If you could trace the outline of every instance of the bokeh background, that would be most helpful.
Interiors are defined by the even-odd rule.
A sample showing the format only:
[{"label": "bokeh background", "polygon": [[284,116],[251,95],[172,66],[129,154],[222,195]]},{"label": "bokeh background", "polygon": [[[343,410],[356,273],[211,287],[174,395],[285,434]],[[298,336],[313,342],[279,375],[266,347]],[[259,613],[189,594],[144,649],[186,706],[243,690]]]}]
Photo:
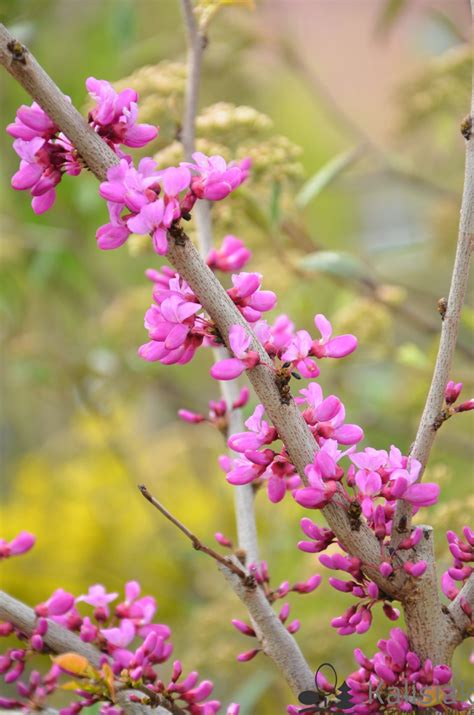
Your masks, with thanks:
[{"label": "bokeh background", "polygon": [[[210,24],[198,124],[199,147],[231,158],[252,155],[255,169],[248,183],[214,210],[216,240],[231,232],[243,238],[254,252],[251,268],[265,273],[265,286],[279,293],[279,310],[288,312],[299,326],[311,329],[313,314],[323,311],[340,331],[357,334],[361,346],[351,358],[322,366],[323,391],[342,395],[350,420],[364,426],[367,446],[410,448],[430,380],[440,322],[435,305],[447,292],[456,239],[462,182],[464,143],[458,128],[470,105],[469,9],[467,0],[261,0],[224,4]],[[147,338],[141,322],[152,295],[143,270],[161,263],[138,238],[120,250],[102,253],[95,245],[95,229],[107,219],[93,176],[64,180],[56,205],[45,215],[35,218],[26,193],[13,192],[8,184],[17,164],[8,135],[0,133],[0,209],[2,373],[2,535],[10,539],[20,528],[35,532],[39,541],[31,554],[4,564],[1,586],[30,604],[44,600],[58,585],[78,594],[97,581],[116,591],[133,577],[158,599],[160,619],[172,625],[176,656],[215,681],[218,698],[242,702],[242,715],[283,713],[292,695],[265,657],[237,666],[234,655],[252,645],[228,623],[244,613],[209,560],[189,548],[189,544],[140,497],[135,484],[145,482],[178,517],[210,543],[216,530],[234,536],[232,492],[216,462],[223,445],[221,436],[207,425],[189,426],[176,419],[179,407],[202,411],[218,390],[208,375],[210,356],[204,351],[185,369],[141,362],[135,350]],[[141,93],[141,120],[161,124],[161,137],[153,147],[163,165],[180,159],[178,133],[185,79],[185,45],[178,0],[2,0],[2,19],[32,50],[65,92],[86,111],[85,79],[91,75],[136,88]],[[448,422],[439,433],[426,478],[442,484],[441,503],[417,518],[435,523],[440,571],[450,563],[444,537],[445,528],[460,529],[473,514],[471,412]],[[350,603],[326,584],[311,596],[292,596],[292,614],[305,624],[297,638],[314,668],[329,659],[343,676],[353,669],[352,650],[357,645],[370,653],[390,625],[379,613],[366,636],[338,638],[328,623]],[[257,506],[262,551],[275,581],[300,580],[321,569],[314,557],[296,551],[302,510],[289,499],[274,507],[261,494]],[[465,306],[453,378],[464,382],[467,398],[472,387],[473,304]],[[20,87],[5,74],[0,75],[2,127],[12,120],[18,104],[28,101]],[[468,643],[455,656],[455,677],[469,679]]]}]

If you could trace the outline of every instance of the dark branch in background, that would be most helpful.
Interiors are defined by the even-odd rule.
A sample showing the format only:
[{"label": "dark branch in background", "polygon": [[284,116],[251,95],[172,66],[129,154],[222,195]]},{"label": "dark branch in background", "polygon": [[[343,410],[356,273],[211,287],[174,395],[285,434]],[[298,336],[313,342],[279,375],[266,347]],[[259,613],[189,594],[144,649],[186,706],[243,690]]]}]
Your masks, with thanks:
[{"label": "dark branch in background", "polygon": [[198,537],[194,534],[181,522],[168,511],[148,490],[145,485],[139,485],[138,487],[143,496],[167,519],[177,527],[193,544],[193,548],[206,554],[222,565],[227,568],[244,581],[248,588],[255,588],[256,584],[253,578],[229,559],[223,556],[211,548],[204,545]]}]

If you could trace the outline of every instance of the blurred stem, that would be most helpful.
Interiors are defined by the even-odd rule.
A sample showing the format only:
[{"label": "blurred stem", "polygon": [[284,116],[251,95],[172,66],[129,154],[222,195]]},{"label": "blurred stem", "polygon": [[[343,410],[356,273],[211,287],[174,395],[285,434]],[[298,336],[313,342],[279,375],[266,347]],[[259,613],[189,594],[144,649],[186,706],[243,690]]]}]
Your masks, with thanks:
[{"label": "blurred stem", "polygon": [[[181,0],[182,10],[187,33],[188,55],[188,67],[184,114],[181,136],[186,160],[191,161],[195,146],[195,123],[198,104],[203,52],[206,45],[206,38],[200,31],[195,17],[191,0]],[[258,563],[259,559],[258,539],[254,505],[255,495],[252,485],[234,486],[234,499],[239,549],[246,551],[246,563]],[[200,253],[204,261],[213,247],[213,228],[210,201],[198,201],[193,210]],[[240,395],[237,380],[227,382],[220,382],[220,392],[227,405],[229,422],[227,436],[244,431],[244,427],[241,410],[231,408]],[[230,357],[226,348],[217,348],[213,350],[215,362]]]},{"label": "blurred stem", "polygon": [[192,0],[181,0],[182,11],[187,37],[188,58],[187,63],[187,80],[184,113],[181,135],[186,161],[192,161],[192,154],[195,150],[195,120],[197,112],[203,51],[206,45],[206,38],[200,31],[194,11]]}]

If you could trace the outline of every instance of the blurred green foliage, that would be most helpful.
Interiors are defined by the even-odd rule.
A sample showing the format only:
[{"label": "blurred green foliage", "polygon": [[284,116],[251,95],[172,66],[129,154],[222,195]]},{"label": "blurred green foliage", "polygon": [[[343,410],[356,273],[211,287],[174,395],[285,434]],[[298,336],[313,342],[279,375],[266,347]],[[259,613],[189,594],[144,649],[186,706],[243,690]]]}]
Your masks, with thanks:
[{"label": "blurred green foliage", "polygon": [[[107,216],[94,177],[65,178],[54,210],[35,218],[26,195],[8,189],[17,162],[7,135],[0,134],[0,232],[4,402],[1,419],[4,453],[2,536],[11,537],[23,527],[39,537],[34,552],[3,567],[2,586],[29,603],[39,602],[59,585],[78,594],[97,581],[114,590],[133,577],[158,598],[160,618],[172,625],[176,650],[188,669],[196,668],[217,681],[217,697],[242,702],[242,715],[283,713],[292,696],[265,657],[236,667],[235,654],[249,646],[228,622],[243,611],[206,557],[198,554],[140,498],[135,484],[143,482],[197,534],[211,543],[215,530],[234,536],[232,493],[215,461],[224,444],[210,427],[179,424],[175,414],[180,406],[202,411],[216,393],[216,384],[208,377],[209,355],[201,354],[186,369],[142,363],[135,348],[146,339],[141,320],[152,295],[143,270],[160,262],[139,240],[116,252],[98,252],[93,234]],[[313,314],[324,311],[339,330],[355,332],[361,343],[356,354],[338,364],[323,364],[321,380],[325,393],[342,395],[349,419],[364,426],[367,445],[410,449],[430,379],[439,325],[435,301],[448,290],[462,183],[463,145],[456,126],[468,108],[467,48],[454,36],[449,54],[426,59],[424,71],[399,90],[404,119],[390,146],[377,150],[347,132],[328,110],[327,97],[316,91],[309,71],[294,61],[298,48],[288,51],[288,37],[267,38],[268,11],[243,6],[224,8],[213,18],[205,60],[197,144],[206,150],[216,145],[230,158],[251,154],[255,169],[252,179],[230,199],[214,207],[216,241],[229,231],[244,238],[254,252],[252,268],[265,274],[265,286],[279,293],[279,310],[289,313],[298,326],[311,329]],[[83,81],[90,75],[137,87],[142,97],[142,119],[161,124],[161,136],[153,148],[162,164],[179,159],[179,127],[185,80],[185,45],[176,0],[104,0],[100,3],[69,0],[16,0],[1,4],[5,22],[32,50],[76,105],[87,106]],[[436,523],[440,572],[449,561],[443,530],[460,528],[472,514],[472,412],[450,421],[440,431],[427,477],[442,483],[442,503],[418,519]],[[347,607],[347,599],[324,585],[312,596],[292,598],[293,616],[301,618],[304,627],[297,637],[314,668],[329,659],[341,674],[353,669],[351,650],[356,644],[371,652],[389,624],[379,613],[371,632],[355,640],[335,637],[328,621]],[[275,580],[300,580],[321,567],[311,555],[294,556],[302,511],[289,499],[275,507],[259,495],[257,508],[262,550]],[[473,308],[466,308],[453,378],[473,388],[467,360],[472,351]],[[2,126],[12,120],[17,106],[27,100],[20,88],[4,74],[0,75]],[[381,22],[386,33],[403,6],[392,2]],[[455,671],[466,678],[466,644],[456,655]]]}]

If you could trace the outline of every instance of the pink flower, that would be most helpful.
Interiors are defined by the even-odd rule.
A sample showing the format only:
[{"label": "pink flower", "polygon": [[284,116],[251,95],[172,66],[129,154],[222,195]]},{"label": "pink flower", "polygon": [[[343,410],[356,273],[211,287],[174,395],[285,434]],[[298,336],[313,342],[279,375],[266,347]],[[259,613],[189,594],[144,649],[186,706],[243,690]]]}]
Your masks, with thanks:
[{"label": "pink flower", "polygon": [[22,531],[8,543],[5,539],[0,539],[0,560],[25,553],[33,548],[37,538],[32,534],[26,531]]},{"label": "pink flower", "polygon": [[126,89],[118,94],[108,82],[90,77],[86,81],[86,87],[91,97],[96,101],[96,105],[89,114],[89,121],[101,137],[113,145],[123,144],[127,146],[136,148],[143,147],[158,136],[158,129],[148,124],[137,124],[138,110],[137,102],[138,96],[134,90]]},{"label": "pink flower", "polygon": [[320,373],[319,367],[308,356],[312,348],[312,339],[309,333],[304,330],[299,330],[293,338],[286,350],[282,353],[281,358],[283,361],[293,363],[296,368],[303,377],[310,378],[317,377]]},{"label": "pink flower", "polygon": [[415,578],[421,577],[425,572],[427,568],[427,562],[422,560],[415,563],[407,561],[403,563],[403,570],[410,575]]},{"label": "pink flower", "polygon": [[348,334],[332,338],[332,328],[331,324],[323,314],[317,314],[314,319],[315,325],[320,332],[322,337],[319,341],[313,341],[312,354],[319,358],[324,357],[341,358],[346,356],[353,352],[357,347],[357,339],[352,335]]},{"label": "pink flower", "polygon": [[154,250],[161,255],[165,255],[168,248],[167,234],[166,229],[170,226],[173,219],[172,214],[166,213],[163,199],[158,199],[152,203],[143,206],[138,214],[127,221],[128,228],[135,233],[142,234],[151,234],[153,242]]},{"label": "pink flower", "polygon": [[245,452],[248,450],[256,450],[266,444],[271,444],[277,437],[277,433],[274,427],[262,419],[265,411],[263,405],[259,404],[256,407],[252,416],[245,421],[245,426],[248,428],[249,432],[236,433],[231,436],[228,441],[228,446],[235,451],[240,452]]},{"label": "pink flower", "polygon": [[204,154],[200,152],[195,152],[192,156],[194,163],[184,163],[180,165],[189,168],[197,174],[193,177],[191,184],[192,191],[199,199],[207,199],[213,201],[224,199],[226,197],[244,181],[248,174],[247,170],[234,163],[227,165],[223,157],[216,155],[208,157]]},{"label": "pink flower", "polygon": [[138,170],[125,159],[121,160],[119,164],[109,168],[107,172],[107,181],[101,183],[99,187],[99,193],[106,201],[118,203],[135,213],[139,212],[142,207],[155,200],[159,189],[159,175],[156,169],[156,162],[149,158],[144,158],[138,163]]},{"label": "pink flower", "polygon": [[73,608],[75,600],[73,595],[67,592],[63,588],[58,588],[47,601],[36,606],[35,611],[36,615],[44,617],[55,616],[62,616],[64,615]]},{"label": "pink flower", "polygon": [[17,110],[15,122],[7,126],[7,132],[15,138],[19,138],[23,140],[30,141],[37,137],[41,137],[45,139],[50,139],[60,130],[35,101],[30,107],[23,105]]},{"label": "pink flower", "polygon": [[335,534],[329,529],[325,527],[320,527],[314,523],[310,518],[303,518],[300,522],[301,529],[305,535],[311,539],[311,541],[302,541],[298,542],[298,548],[304,552],[313,553],[317,553],[325,550],[335,539]]},{"label": "pink flower", "polygon": [[135,637],[136,633],[136,629],[132,621],[124,618],[120,622],[119,626],[117,627],[106,629],[101,629],[101,635],[106,639],[108,643],[117,648],[124,649],[128,647]]},{"label": "pink flower", "polygon": [[108,605],[118,597],[118,593],[112,593],[108,594],[104,586],[100,584],[97,584],[90,587],[88,592],[86,595],[82,595],[76,598],[76,603],[83,601],[89,605],[93,606],[96,610],[95,615],[96,619],[103,620],[109,618],[110,613]]},{"label": "pink flower", "polygon": [[362,440],[364,436],[363,430],[358,425],[350,424],[345,424],[345,408],[341,401],[332,394],[323,400],[322,389],[318,383],[313,382],[308,384],[307,388],[300,390],[301,397],[296,397],[295,401],[299,404],[307,404],[308,408],[304,410],[303,416],[320,446],[328,439],[335,439],[339,444],[348,445],[353,445]]},{"label": "pink flower", "polygon": [[373,498],[379,494],[382,486],[382,481],[380,475],[374,471],[359,470],[356,475],[356,482],[360,495],[362,498],[362,509],[365,516],[370,518],[373,508]]},{"label": "pink flower", "polygon": [[233,235],[225,235],[220,249],[212,249],[209,254],[207,259],[207,263],[210,268],[214,270],[220,270],[224,272],[229,272],[243,268],[252,256],[251,251],[247,249],[242,241]]},{"label": "pink flower", "polygon": [[108,250],[117,248],[124,244],[130,236],[131,232],[127,227],[125,219],[120,216],[124,207],[119,204],[111,202],[107,202],[109,212],[110,222],[98,228],[96,236],[98,246],[103,250]]},{"label": "pink flower", "polygon": [[251,337],[241,325],[233,325],[229,332],[229,342],[230,348],[235,357],[222,360],[215,363],[210,370],[211,376],[218,380],[231,380],[241,375],[246,369],[250,369],[256,366],[260,361],[258,354],[254,351],[249,349],[251,341]]},{"label": "pink flower", "polygon": [[262,275],[258,273],[250,273],[242,272],[231,276],[233,287],[227,291],[229,295],[242,314],[248,322],[253,323],[261,318],[262,313],[272,309],[276,303],[276,295],[271,291],[261,291]]},{"label": "pink flower", "polygon": [[463,383],[454,383],[454,381],[449,381],[445,389],[445,400],[448,405],[454,404],[458,398],[462,390]]},{"label": "pink flower", "polygon": [[33,198],[32,205],[34,211],[38,214],[42,213],[52,206],[56,196],[54,188],[61,180],[61,173],[60,169],[63,157],[55,151],[54,146],[40,137],[36,137],[29,141],[18,139],[12,144],[14,149],[21,159],[20,168],[14,175],[11,182],[13,188],[20,190],[30,189]]}]

